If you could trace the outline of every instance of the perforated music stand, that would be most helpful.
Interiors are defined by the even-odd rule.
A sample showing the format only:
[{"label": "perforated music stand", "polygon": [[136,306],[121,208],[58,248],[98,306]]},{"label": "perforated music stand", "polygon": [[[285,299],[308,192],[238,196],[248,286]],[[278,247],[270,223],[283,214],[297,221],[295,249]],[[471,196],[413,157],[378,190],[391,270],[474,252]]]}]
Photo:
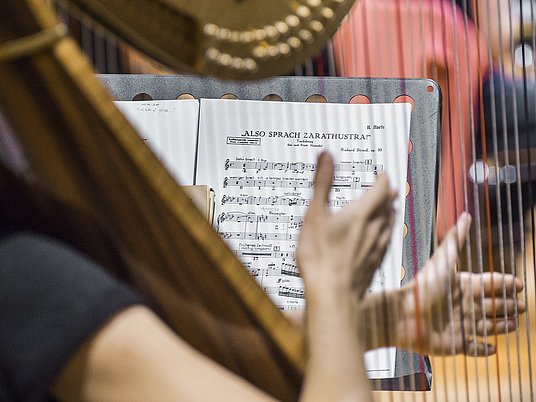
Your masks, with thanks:
[{"label": "perforated music stand", "polygon": [[[433,243],[432,239],[434,216],[436,209],[437,180],[441,113],[441,94],[437,83],[427,79],[336,78],[330,77],[281,77],[255,82],[229,82],[204,77],[182,76],[123,75],[99,75],[100,79],[109,89],[116,100],[132,100],[138,95],[143,94],[142,99],[167,100],[175,99],[182,94],[190,94],[197,98],[219,98],[227,94],[234,94],[238,99],[251,100],[262,100],[268,95],[278,95],[284,101],[304,101],[312,95],[321,95],[330,103],[347,103],[357,95],[363,95],[373,103],[390,103],[402,95],[412,97],[414,108],[411,115],[410,138],[410,149],[408,171],[408,192],[405,209],[405,223],[408,235],[404,237],[403,251],[402,284],[408,283],[431,255]],[[398,349],[396,355],[395,378],[374,380],[374,388],[380,390],[430,390],[432,373],[429,358]]]}]

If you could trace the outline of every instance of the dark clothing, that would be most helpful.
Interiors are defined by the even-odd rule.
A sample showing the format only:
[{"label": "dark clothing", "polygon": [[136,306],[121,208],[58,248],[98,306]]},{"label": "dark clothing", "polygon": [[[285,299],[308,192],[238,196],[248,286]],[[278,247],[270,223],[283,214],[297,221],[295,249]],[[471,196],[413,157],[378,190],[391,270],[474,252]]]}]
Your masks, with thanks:
[{"label": "dark clothing", "polygon": [[19,231],[0,225],[0,401],[48,401],[48,391],[59,371],[73,353],[115,314],[127,306],[140,303],[140,298],[128,288],[106,273],[90,260],[64,243],[30,232]]}]

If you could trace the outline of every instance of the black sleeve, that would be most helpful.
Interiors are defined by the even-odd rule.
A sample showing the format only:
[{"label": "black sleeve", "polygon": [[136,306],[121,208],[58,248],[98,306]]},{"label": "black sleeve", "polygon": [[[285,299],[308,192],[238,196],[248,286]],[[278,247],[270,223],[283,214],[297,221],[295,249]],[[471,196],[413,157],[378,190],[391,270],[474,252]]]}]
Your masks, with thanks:
[{"label": "black sleeve", "polygon": [[129,305],[142,303],[136,294],[107,274],[89,260],[64,244],[32,233],[18,233],[0,238],[0,396],[2,400],[23,401],[45,401],[50,387],[59,371],[73,353],[112,316]]}]

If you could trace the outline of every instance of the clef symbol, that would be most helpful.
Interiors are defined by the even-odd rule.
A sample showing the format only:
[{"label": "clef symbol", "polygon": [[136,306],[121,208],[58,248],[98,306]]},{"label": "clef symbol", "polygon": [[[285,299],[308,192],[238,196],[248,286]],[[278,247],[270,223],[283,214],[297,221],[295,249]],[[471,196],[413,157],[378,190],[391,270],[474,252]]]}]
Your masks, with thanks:
[{"label": "clef symbol", "polygon": [[225,177],[223,182],[223,186],[225,189],[228,185],[228,179],[229,178]]},{"label": "clef symbol", "polygon": [[228,170],[230,167],[230,160],[228,159],[226,159],[225,164],[225,170]]},{"label": "clef symbol", "polygon": [[[227,218],[227,214],[225,213],[221,213],[218,218],[217,220],[218,224],[223,223]],[[223,199],[222,202],[223,204]]]}]

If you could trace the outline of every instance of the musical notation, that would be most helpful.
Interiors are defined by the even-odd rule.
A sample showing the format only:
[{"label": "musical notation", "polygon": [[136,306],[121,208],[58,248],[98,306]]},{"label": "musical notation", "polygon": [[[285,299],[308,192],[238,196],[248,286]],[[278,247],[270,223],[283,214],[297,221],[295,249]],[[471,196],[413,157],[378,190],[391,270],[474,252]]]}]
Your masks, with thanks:
[{"label": "musical notation", "polygon": [[288,297],[292,298],[305,299],[305,295],[304,288],[302,287],[278,286],[268,286],[262,288],[267,294],[271,295],[275,294],[279,296]]},{"label": "musical notation", "polygon": [[232,212],[223,212],[218,216],[217,220],[218,224],[228,221],[228,222],[249,223],[263,223],[284,224],[288,224],[295,225],[296,228],[301,227],[303,220],[303,215],[266,215],[262,214],[258,215],[254,213]]},{"label": "musical notation", "polygon": [[[231,178],[225,177],[223,183],[223,188],[232,187],[237,187],[242,188],[246,187],[251,188],[283,188],[304,189],[313,188],[314,184],[314,180],[296,179],[284,179],[280,178],[272,179],[257,179],[235,178]],[[360,177],[353,177],[346,181],[340,180],[333,182],[332,188],[337,189],[358,189],[371,187],[375,184],[372,182],[362,182]]]},{"label": "musical notation", "polygon": [[276,179],[260,180],[237,178],[239,179],[232,179],[225,177],[223,184],[223,188],[232,187],[238,187],[242,188],[247,187],[253,187],[282,188],[313,188],[313,182],[309,180],[292,180]]},{"label": "musical notation", "polygon": [[270,233],[256,232],[227,232],[223,231],[219,234],[225,239],[230,239],[253,240],[270,240],[293,241],[297,241],[299,237],[299,233],[286,233],[274,232]]},{"label": "musical notation", "polygon": [[[270,170],[277,171],[285,171],[300,172],[305,171],[312,172],[316,171],[317,163],[291,162],[282,162],[260,161],[230,161],[228,158],[225,162],[225,170],[236,169],[244,171],[250,170],[254,170],[258,172]],[[382,172],[384,168],[383,164],[373,163],[371,159],[366,159],[368,160],[350,163],[335,163],[335,171],[355,172],[364,173],[377,173]]]},{"label": "musical notation", "polygon": [[[271,196],[267,197],[257,196],[231,196],[223,195],[221,202],[222,205],[230,204],[239,205],[267,205],[302,206],[310,206],[311,199],[299,197],[287,196]],[[346,200],[340,200],[331,200],[328,202],[328,206],[333,207],[342,207],[347,205],[352,201]]]},{"label": "musical notation", "polygon": [[250,275],[254,277],[273,277],[283,276],[300,277],[299,269],[298,269],[297,265],[283,262],[277,269],[275,262],[268,264],[267,268],[248,268]]},{"label": "musical notation", "polygon": [[243,205],[274,205],[297,206],[309,206],[311,200],[299,197],[279,196],[271,196],[267,197],[257,196],[231,196],[223,195],[221,200],[222,205],[228,204]]}]

